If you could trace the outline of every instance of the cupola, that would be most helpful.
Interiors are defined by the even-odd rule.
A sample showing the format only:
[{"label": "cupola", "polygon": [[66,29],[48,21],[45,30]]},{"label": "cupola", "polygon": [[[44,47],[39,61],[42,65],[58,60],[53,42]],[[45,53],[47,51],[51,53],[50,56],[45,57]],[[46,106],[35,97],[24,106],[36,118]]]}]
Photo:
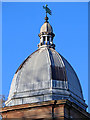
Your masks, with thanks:
[{"label": "cupola", "polygon": [[46,46],[51,47],[55,49],[55,44],[53,44],[53,39],[55,35],[53,32],[53,28],[52,27],[49,23],[48,21],[47,12],[46,14],[45,21],[43,25],[41,27],[39,35],[40,39],[40,43],[38,45],[39,48],[42,47]]}]

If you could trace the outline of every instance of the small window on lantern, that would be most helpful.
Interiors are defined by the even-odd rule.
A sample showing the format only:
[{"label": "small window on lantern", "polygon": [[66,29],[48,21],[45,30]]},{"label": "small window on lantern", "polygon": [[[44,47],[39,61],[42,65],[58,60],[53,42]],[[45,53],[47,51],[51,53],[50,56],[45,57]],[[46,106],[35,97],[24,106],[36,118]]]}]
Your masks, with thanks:
[{"label": "small window on lantern", "polygon": [[43,38],[44,46],[45,44],[45,35]]},{"label": "small window on lantern", "polygon": [[47,36],[47,41],[49,41],[49,36]]}]

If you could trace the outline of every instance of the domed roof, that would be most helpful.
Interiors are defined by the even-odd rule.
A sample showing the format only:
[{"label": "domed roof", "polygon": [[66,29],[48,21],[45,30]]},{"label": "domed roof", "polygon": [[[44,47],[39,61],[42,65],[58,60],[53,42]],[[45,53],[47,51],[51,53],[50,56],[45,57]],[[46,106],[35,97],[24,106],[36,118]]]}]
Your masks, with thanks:
[{"label": "domed roof", "polygon": [[40,30],[39,36],[40,38],[40,42],[38,45],[38,50],[37,50],[25,59],[24,61],[17,70],[12,81],[10,90],[9,94],[8,99],[5,104],[7,105],[5,106],[10,106],[23,104],[40,102],[54,100],[67,99],[81,107],[81,108],[85,110],[87,106],[85,103],[80,83],[78,78],[74,70],[67,60],[55,50],[55,44],[53,43],[53,39],[55,35],[51,26],[48,21],[47,13],[48,11],[46,13],[45,22],[42,26]]},{"label": "domed roof", "polygon": [[47,47],[43,47],[39,49],[26,58],[25,60],[20,66],[17,70],[12,81],[12,82],[8,99],[6,102],[6,106],[9,106],[22,104],[38,102],[46,101],[51,100],[68,99],[74,102],[84,109],[86,108],[86,105],[84,101],[81,86],[79,80],[74,70],[64,57],[62,56],[52,48]]},{"label": "domed roof", "polygon": [[53,34],[53,29],[51,25],[50,26],[49,22],[45,22],[42,26],[40,30],[40,33],[45,32],[52,32]]}]

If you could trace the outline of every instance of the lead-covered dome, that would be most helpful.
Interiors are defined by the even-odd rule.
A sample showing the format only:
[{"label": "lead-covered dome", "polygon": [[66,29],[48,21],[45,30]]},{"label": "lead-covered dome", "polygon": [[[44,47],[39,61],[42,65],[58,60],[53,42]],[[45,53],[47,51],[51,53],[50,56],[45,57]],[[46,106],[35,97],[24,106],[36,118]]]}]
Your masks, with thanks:
[{"label": "lead-covered dome", "polygon": [[42,48],[41,48],[36,51],[29,56],[25,60],[20,66],[17,70],[12,81],[12,82],[9,95],[8,100],[6,103],[7,106],[17,105],[22,104],[38,102],[53,100],[66,99],[68,99],[75,102],[77,104],[84,109],[86,108],[86,106],[84,102],[81,86],[78,78],[74,70],[64,57],[62,56],[52,48],[44,47]]},{"label": "lead-covered dome", "polygon": [[45,22],[42,26],[40,30],[40,33],[45,32],[52,32],[53,34],[53,29],[51,25],[47,22]]},{"label": "lead-covered dome", "polygon": [[23,104],[40,102],[54,100],[67,99],[81,107],[82,109],[86,109],[87,105],[86,105],[84,100],[82,91],[80,83],[78,78],[74,70],[67,60],[55,50],[55,46],[53,43],[53,39],[55,35],[54,35],[52,27],[50,25],[47,20],[47,15],[46,17],[46,21],[42,27],[41,28],[39,36],[40,38],[40,42],[38,46],[38,50],[37,50],[25,59],[24,61],[17,70],[12,81],[10,90],[9,94],[8,99],[6,102],[6,106],[10,106]]}]

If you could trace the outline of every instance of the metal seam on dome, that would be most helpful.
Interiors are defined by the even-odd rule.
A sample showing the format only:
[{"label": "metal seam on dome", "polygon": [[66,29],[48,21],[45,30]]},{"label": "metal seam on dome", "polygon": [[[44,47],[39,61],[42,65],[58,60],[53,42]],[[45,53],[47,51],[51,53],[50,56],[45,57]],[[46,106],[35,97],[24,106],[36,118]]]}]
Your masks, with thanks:
[{"label": "metal seam on dome", "polygon": [[[65,79],[62,78],[61,80],[59,73],[59,72],[63,70],[60,69],[60,67],[53,65],[55,66],[51,65],[52,77],[53,81],[55,78],[56,80],[63,81]],[[53,49],[49,49],[51,52],[52,56],[53,59],[53,54],[52,53],[54,50],[54,48],[52,52],[52,50]],[[54,58],[53,61],[54,63]],[[51,58],[50,57],[50,59],[51,59]],[[64,77],[64,76],[63,75],[63,77]]]},{"label": "metal seam on dome", "polygon": [[46,49],[47,51],[47,56],[49,65],[49,69],[50,81],[51,79],[51,74],[50,76],[51,72],[51,68],[50,67],[51,63],[49,53],[48,48]]},{"label": "metal seam on dome", "polygon": [[[67,81],[67,85],[68,87],[67,87],[67,89],[70,87],[68,86],[68,80],[67,80],[66,69],[64,69],[65,70],[65,81]],[[60,55],[62,60],[62,56],[58,52],[56,52],[56,50],[55,50],[56,54]],[[64,62],[63,62],[64,66],[65,66]],[[63,60],[62,61],[63,61]]]},{"label": "metal seam on dome", "polygon": [[[50,69],[51,69],[51,79],[54,79],[52,78],[53,75],[52,75],[52,65],[50,65]],[[50,56],[51,49],[48,49],[49,52],[50,62],[51,62],[51,57]],[[54,61],[54,58],[53,61]],[[51,63],[52,64],[52,63]]]},{"label": "metal seam on dome", "polygon": [[49,27],[47,23],[47,30],[48,32],[48,27]]},{"label": "metal seam on dome", "polygon": [[[66,71],[64,67],[64,71],[62,70],[63,71],[63,77],[65,77],[65,80],[64,79],[62,80],[61,78],[60,81],[67,81],[67,76],[66,76],[66,72],[64,72],[65,71]],[[59,55],[58,52],[56,52],[56,50],[53,49],[53,50],[51,49],[52,52],[54,51],[58,55]],[[61,67],[59,67],[57,66],[57,67],[55,67],[55,69],[58,68],[60,69]],[[59,60],[59,62],[62,62]],[[57,80],[59,80],[58,78]],[[63,63],[63,64],[65,64]],[[65,76],[64,75],[65,74]],[[58,57],[58,56],[57,56]],[[58,58],[59,59],[59,58]],[[62,60],[63,61],[63,60]],[[64,65],[65,66],[65,65]],[[60,72],[60,71],[59,71]]]},{"label": "metal seam on dome", "polygon": [[49,52],[50,48],[48,48],[48,56],[50,64],[50,77],[51,89],[52,87],[52,73],[51,64],[50,53]]},{"label": "metal seam on dome", "polygon": [[[56,52],[56,50],[54,50],[57,55],[58,58],[60,63],[61,61],[62,60],[62,62],[65,67],[63,60],[62,60],[61,56],[58,54],[58,52]],[[61,60],[60,60],[61,59]]]}]

